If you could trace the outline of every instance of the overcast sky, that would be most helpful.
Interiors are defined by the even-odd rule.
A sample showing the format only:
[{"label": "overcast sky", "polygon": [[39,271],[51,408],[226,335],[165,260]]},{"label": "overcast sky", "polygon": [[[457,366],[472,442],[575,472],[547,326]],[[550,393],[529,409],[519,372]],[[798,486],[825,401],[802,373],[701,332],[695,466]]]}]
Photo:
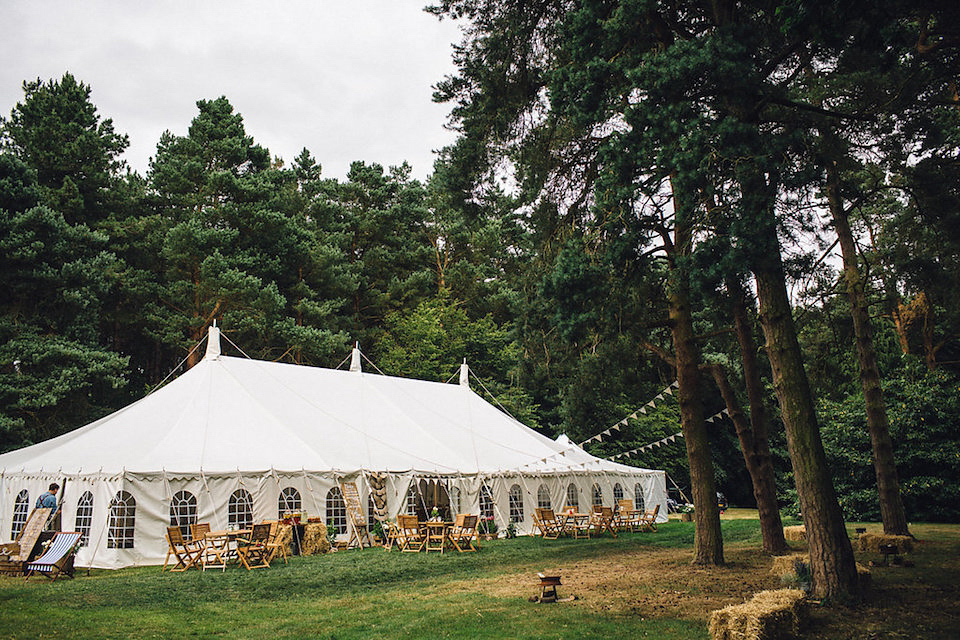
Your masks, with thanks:
[{"label": "overcast sky", "polygon": [[453,142],[454,134],[443,127],[450,106],[431,103],[432,86],[453,70],[451,44],[459,40],[458,25],[421,11],[428,0],[206,0],[200,1],[0,0],[0,111],[6,118],[15,104],[23,100],[23,80],[60,78],[67,71],[92,88],[92,100],[102,118],[112,118],[117,132],[129,134],[130,145],[124,157],[132,168],[144,174],[164,129],[183,136],[197,111],[196,101],[225,95],[244,119],[247,134],[289,163],[306,146],[322,166],[324,177],[343,178],[354,159],[390,166],[409,161],[417,178],[431,174],[435,150]]}]

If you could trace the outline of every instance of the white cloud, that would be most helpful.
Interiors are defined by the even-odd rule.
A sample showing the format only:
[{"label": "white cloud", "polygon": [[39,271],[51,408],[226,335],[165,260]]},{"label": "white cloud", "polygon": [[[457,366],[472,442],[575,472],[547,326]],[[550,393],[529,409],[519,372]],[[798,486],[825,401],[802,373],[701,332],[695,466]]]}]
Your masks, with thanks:
[{"label": "white cloud", "polygon": [[129,134],[131,144],[125,156],[131,167],[143,173],[164,129],[183,135],[196,113],[196,100],[226,96],[244,119],[249,136],[289,162],[306,145],[330,177],[343,177],[354,159],[394,166],[406,159],[421,179],[432,171],[433,151],[453,141],[453,134],[443,128],[449,106],[431,103],[432,86],[453,70],[450,45],[459,38],[457,27],[448,20],[440,21],[422,11],[422,0],[267,1],[235,0],[128,2],[45,0],[44,2],[0,2],[0,24],[5,24],[0,46],[0,113],[7,114],[22,97],[23,80],[60,78],[67,71],[92,87],[92,99],[102,117],[112,118],[118,132]]}]

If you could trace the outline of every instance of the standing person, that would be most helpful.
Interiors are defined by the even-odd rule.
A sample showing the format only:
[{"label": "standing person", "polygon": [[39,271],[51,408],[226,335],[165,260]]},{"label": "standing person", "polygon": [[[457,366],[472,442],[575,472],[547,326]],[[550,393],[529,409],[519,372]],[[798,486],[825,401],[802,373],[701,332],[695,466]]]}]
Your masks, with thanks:
[{"label": "standing person", "polygon": [[56,495],[60,487],[57,483],[51,483],[48,488],[48,491],[42,494],[38,499],[36,504],[36,508],[53,508],[48,518],[48,521],[54,518],[59,508],[57,501]]}]

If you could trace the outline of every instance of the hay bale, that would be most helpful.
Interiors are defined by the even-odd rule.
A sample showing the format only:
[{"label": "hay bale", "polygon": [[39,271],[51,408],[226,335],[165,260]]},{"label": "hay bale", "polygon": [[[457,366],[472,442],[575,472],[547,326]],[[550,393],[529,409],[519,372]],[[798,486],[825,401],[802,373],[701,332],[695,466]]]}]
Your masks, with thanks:
[{"label": "hay bale", "polygon": [[331,546],[327,538],[327,529],[325,524],[308,524],[304,526],[304,535],[300,545],[300,549],[301,555],[313,555],[326,553],[330,551]]},{"label": "hay bale", "polygon": [[898,553],[910,553],[913,549],[913,539],[909,536],[866,533],[860,535],[856,542],[859,551],[866,552],[880,553],[880,545],[894,545],[898,548]]},{"label": "hay bale", "polygon": [[784,527],[784,536],[787,541],[806,541],[805,525],[795,525],[793,526],[788,526]]},{"label": "hay bale", "polygon": [[773,557],[773,561],[771,573],[781,577],[788,576],[796,576],[796,562],[809,563],[808,553],[795,553],[786,555]]},{"label": "hay bale", "polygon": [[805,595],[801,590],[783,589],[774,591],[765,591],[755,594],[748,602],[738,605],[732,605],[711,613],[708,627],[712,640],[772,640],[794,638],[799,638],[807,616]]}]

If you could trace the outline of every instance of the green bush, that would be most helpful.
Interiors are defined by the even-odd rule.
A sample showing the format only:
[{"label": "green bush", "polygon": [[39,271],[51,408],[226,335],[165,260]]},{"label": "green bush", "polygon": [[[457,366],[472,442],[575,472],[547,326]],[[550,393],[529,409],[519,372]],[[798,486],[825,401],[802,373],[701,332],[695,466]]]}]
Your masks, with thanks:
[{"label": "green bush", "polygon": [[[912,521],[953,522],[960,520],[960,432],[955,428],[960,420],[960,380],[945,371],[929,372],[918,363],[908,363],[904,370],[885,381],[884,392],[903,500],[908,519]],[[823,442],[841,505],[847,518],[853,520],[880,520],[880,515],[872,453],[862,394],[856,394],[838,402],[825,400],[820,403]]]}]

